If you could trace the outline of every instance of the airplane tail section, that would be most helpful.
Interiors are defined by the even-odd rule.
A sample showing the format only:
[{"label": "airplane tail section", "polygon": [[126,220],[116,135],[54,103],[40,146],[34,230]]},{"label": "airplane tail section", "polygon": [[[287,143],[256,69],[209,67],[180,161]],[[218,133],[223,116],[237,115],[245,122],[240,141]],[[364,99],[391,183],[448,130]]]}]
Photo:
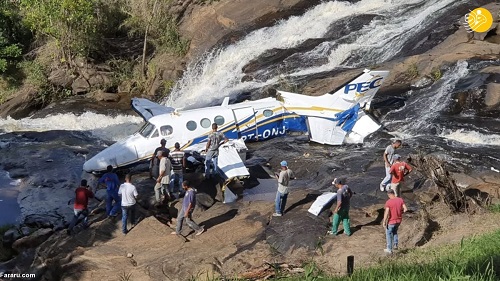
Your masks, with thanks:
[{"label": "airplane tail section", "polygon": [[343,109],[347,109],[356,104],[360,104],[361,108],[369,109],[371,101],[388,75],[390,71],[373,71],[365,69],[363,73],[350,82],[340,87],[337,91],[329,93],[321,97],[325,100],[329,98],[328,104],[334,107],[339,107]]}]

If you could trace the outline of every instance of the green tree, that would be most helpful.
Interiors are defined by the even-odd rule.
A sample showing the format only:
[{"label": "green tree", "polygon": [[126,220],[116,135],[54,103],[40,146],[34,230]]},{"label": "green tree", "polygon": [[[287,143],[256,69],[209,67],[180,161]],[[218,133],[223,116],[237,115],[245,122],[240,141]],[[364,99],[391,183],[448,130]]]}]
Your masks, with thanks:
[{"label": "green tree", "polygon": [[15,65],[21,58],[23,50],[29,43],[31,39],[31,34],[28,29],[23,26],[21,22],[21,19],[18,8],[13,1],[0,0],[0,73],[5,73],[10,67]]},{"label": "green tree", "polygon": [[180,55],[184,55],[188,47],[188,41],[181,38],[177,28],[177,21],[170,12],[171,0],[124,0],[125,4],[123,10],[128,16],[123,25],[129,29],[129,36],[143,36],[143,48],[141,72],[144,77],[146,70],[146,59],[148,43],[150,43],[159,49],[163,49],[166,51]]},{"label": "green tree", "polygon": [[97,15],[99,4],[99,0],[19,0],[21,8],[23,12],[24,20],[31,29],[37,33],[54,38],[58,43],[62,52],[63,59],[70,61],[76,55],[88,55],[93,49],[98,38],[96,30],[97,23]]}]

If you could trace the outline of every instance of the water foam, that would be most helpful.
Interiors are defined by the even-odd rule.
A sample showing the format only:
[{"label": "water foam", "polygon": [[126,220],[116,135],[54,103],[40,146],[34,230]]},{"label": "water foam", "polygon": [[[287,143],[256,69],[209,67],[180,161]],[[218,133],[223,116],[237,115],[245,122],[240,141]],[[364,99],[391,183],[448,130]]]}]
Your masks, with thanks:
[{"label": "water foam", "polygon": [[129,135],[136,131],[144,119],[136,116],[126,115],[118,115],[114,117],[90,112],[86,112],[80,115],[75,115],[71,113],[67,113],[54,115],[50,115],[44,118],[25,118],[17,120],[9,117],[0,119],[0,132],[38,131],[39,132],[55,130],[89,131],[95,136],[102,139],[116,141]]},{"label": "water foam", "polygon": [[439,135],[442,137],[451,140],[466,144],[477,145],[491,145],[500,146],[500,135],[496,134],[486,134],[480,133],[476,131],[469,131],[462,129],[456,130],[446,130]]},{"label": "water foam", "polygon": [[326,64],[303,69],[295,69],[286,75],[290,76],[307,75],[331,70],[341,65],[352,53],[361,52],[361,59],[350,66],[366,65],[369,61],[379,63],[390,58],[400,51],[405,42],[411,39],[412,35],[433,22],[444,13],[446,8],[465,1],[445,0],[435,0],[429,1],[415,0],[397,1],[375,0],[362,0],[355,3],[336,1],[323,2],[300,16],[292,17],[285,21],[281,21],[277,25],[256,30],[237,43],[208,53],[204,57],[188,67],[183,76],[175,85],[170,96],[162,103],[170,106],[192,108],[207,105],[222,98],[275,83],[281,78],[276,76],[264,81],[241,81],[244,76],[243,67],[270,49],[285,49],[295,47],[306,40],[313,38],[322,38],[327,32],[332,23],[351,17],[363,14],[375,14],[380,15],[377,20],[350,35],[356,38],[354,42],[347,44],[335,44],[335,40],[329,43],[331,51],[325,51],[325,43],[308,53],[311,57],[328,56],[328,60]]}]

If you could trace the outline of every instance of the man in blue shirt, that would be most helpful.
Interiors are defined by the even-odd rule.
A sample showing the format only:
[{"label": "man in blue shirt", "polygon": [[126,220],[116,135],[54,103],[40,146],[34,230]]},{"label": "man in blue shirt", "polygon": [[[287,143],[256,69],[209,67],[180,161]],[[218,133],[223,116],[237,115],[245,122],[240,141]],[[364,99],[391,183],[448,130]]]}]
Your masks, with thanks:
[{"label": "man in blue shirt", "polygon": [[[112,172],[113,168],[110,164],[107,168],[107,172],[100,178],[98,182],[98,186],[106,187],[107,192],[106,203],[106,214],[112,217],[116,217],[119,209],[120,209],[120,198],[118,194],[118,191],[120,184],[118,177],[115,173]],[[113,203],[114,200],[114,205]]]},{"label": "man in blue shirt", "polygon": [[195,231],[196,235],[200,235],[205,231],[204,227],[197,225],[192,219],[192,213],[195,207],[196,203],[196,191],[190,185],[189,181],[185,180],[182,184],[182,186],[186,193],[184,197],[181,209],[178,214],[176,226],[176,231],[170,234],[176,235],[180,235],[182,230],[182,226],[184,219],[185,219],[189,227]]}]

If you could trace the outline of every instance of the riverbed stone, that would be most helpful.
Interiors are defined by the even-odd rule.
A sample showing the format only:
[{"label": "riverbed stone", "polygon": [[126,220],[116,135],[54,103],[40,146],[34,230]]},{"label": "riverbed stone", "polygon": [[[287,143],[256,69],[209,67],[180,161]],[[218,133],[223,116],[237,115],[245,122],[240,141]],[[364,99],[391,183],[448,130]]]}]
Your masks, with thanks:
[{"label": "riverbed stone", "polygon": [[498,105],[500,102],[500,84],[498,83],[489,83],[487,86],[486,90],[485,103],[488,106],[492,107]]},{"label": "riverbed stone", "polygon": [[90,85],[88,81],[85,78],[81,77],[76,78],[72,84],[73,95],[74,94],[80,94],[88,92],[90,89]]},{"label": "riverbed stone", "polygon": [[44,242],[47,238],[51,236],[54,232],[52,229],[44,228],[36,231],[30,235],[28,236],[23,237],[17,240],[12,244],[12,248],[17,251],[20,252],[24,249],[37,247],[38,246]]},{"label": "riverbed stone", "polygon": [[22,236],[22,233],[20,233],[18,228],[16,227],[15,227],[6,231],[3,236],[3,243],[5,246],[9,246],[13,244],[14,242]]}]

